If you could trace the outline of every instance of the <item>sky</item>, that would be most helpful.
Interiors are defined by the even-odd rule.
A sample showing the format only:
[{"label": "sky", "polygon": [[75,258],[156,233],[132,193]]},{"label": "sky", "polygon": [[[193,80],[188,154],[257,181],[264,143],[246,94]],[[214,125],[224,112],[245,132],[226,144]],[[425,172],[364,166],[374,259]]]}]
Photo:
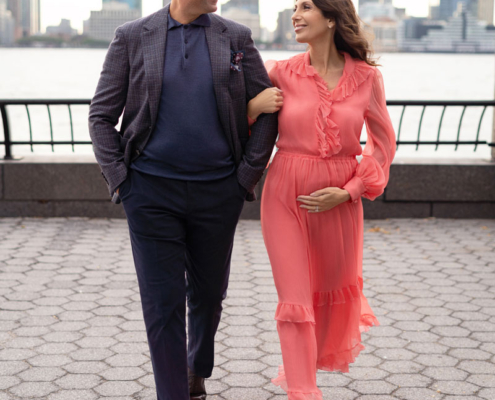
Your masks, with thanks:
[{"label": "sky", "polygon": [[[72,26],[82,32],[83,20],[89,19],[90,10],[97,10],[101,9],[102,0],[41,0],[42,24],[42,30],[44,33],[46,26],[59,24],[62,18],[71,20]],[[284,9],[290,8],[294,5],[294,0],[260,0],[260,6],[261,24],[271,30],[276,28],[278,12]],[[393,0],[393,4],[397,7],[406,7],[408,15],[415,16],[428,16],[428,3],[436,4],[439,0]],[[163,3],[163,0],[143,0],[143,15],[148,15],[160,9]],[[220,0],[220,3],[225,3],[229,0]],[[357,6],[359,0],[353,0]]]}]

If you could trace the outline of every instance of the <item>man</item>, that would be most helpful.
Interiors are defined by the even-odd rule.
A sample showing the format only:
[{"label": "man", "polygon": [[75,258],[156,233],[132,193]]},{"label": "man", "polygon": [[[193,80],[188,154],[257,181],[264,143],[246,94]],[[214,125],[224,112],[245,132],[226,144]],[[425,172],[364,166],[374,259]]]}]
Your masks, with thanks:
[{"label": "man", "polygon": [[[245,200],[255,201],[254,188],[261,177],[271,154],[278,130],[276,114],[261,115],[248,133],[247,102],[272,85],[247,27],[213,14],[217,9],[217,0],[173,0],[170,4],[154,14],[119,27],[108,51],[95,95],[90,106],[89,127],[96,157],[114,203],[123,203],[127,218],[155,379],[158,400],[205,399],[204,379],[211,376],[214,363],[214,337],[221,317],[222,301],[226,295],[235,228]],[[185,325],[186,295],[188,302],[188,345]],[[121,130],[115,128],[123,111]]]}]

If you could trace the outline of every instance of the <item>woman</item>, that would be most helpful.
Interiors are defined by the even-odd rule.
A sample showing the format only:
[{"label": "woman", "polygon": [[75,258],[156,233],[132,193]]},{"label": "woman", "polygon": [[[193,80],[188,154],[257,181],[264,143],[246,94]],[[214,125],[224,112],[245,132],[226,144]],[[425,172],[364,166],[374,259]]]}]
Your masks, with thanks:
[{"label": "woman", "polygon": [[[272,267],[279,300],[275,316],[282,349],[283,365],[279,367],[279,376],[271,381],[287,391],[289,400],[309,400],[322,399],[322,394],[316,384],[316,370],[349,372],[349,365],[364,348],[360,333],[379,323],[363,294],[362,256],[363,248],[363,213],[361,197],[373,200],[383,193],[389,177],[389,167],[395,155],[396,142],[394,130],[387,110],[382,75],[370,57],[370,46],[360,29],[359,18],[351,0],[297,0],[292,17],[298,43],[309,43],[309,50],[284,61],[268,61],[266,65],[272,82],[279,89],[268,89],[249,104],[248,112],[253,121],[262,112],[272,112],[280,109],[278,151],[270,167],[265,184],[261,202],[262,231]],[[363,122],[367,125],[368,139],[363,152],[359,143]],[[355,157],[362,153],[363,157],[359,164]]]}]

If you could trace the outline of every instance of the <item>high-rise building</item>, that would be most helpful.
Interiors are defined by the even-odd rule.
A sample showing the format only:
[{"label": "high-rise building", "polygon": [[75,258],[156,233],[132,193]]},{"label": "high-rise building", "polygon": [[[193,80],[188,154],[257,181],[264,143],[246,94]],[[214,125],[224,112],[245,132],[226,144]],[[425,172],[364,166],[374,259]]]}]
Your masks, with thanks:
[{"label": "high-rise building", "polygon": [[256,41],[261,39],[261,31],[260,18],[259,14],[252,13],[246,9],[242,8],[233,7],[226,10],[222,9],[221,15],[225,18],[230,19],[247,26],[251,29],[252,33],[252,38]]},{"label": "high-rise building", "polygon": [[255,40],[261,40],[261,30],[259,10],[259,0],[231,0],[221,6],[221,15],[226,18],[233,20],[249,27],[252,32],[252,38]]},{"label": "high-rise building", "polygon": [[15,40],[14,34],[15,28],[15,21],[10,10],[7,9],[7,4],[6,0],[0,0],[0,45],[7,46],[14,44]]},{"label": "high-rise building", "polygon": [[362,4],[359,9],[359,15],[362,20],[368,22],[376,18],[382,18],[397,19],[396,8],[391,4],[382,4],[378,2],[367,2],[369,3]]},{"label": "high-rise building", "polygon": [[15,41],[23,37],[22,22],[22,4],[20,0],[7,0],[7,9],[11,12],[14,23],[14,35]]},{"label": "high-rise building", "polygon": [[7,9],[10,10],[14,19],[15,27],[15,38],[18,39],[36,34],[40,32],[40,0],[7,0]]},{"label": "high-rise building", "polygon": [[141,13],[139,14],[142,15],[142,0],[103,0],[103,4],[110,3],[114,2],[123,3],[127,4],[131,10],[137,10]]},{"label": "high-rise building", "polygon": [[485,22],[490,25],[494,25],[495,0],[478,0],[477,7],[477,13],[478,19]]},{"label": "high-rise building", "polygon": [[478,20],[478,18],[465,10],[460,10],[453,15],[447,22],[427,21],[438,25],[427,30],[427,34],[419,38],[411,38],[406,37],[407,20],[400,21],[398,35],[400,51],[419,52],[448,52],[491,53],[495,52],[495,29],[491,28],[484,22]]},{"label": "high-rise building", "polygon": [[243,9],[248,11],[252,14],[258,14],[259,16],[259,0],[230,0],[230,1],[222,5],[221,8],[222,15],[226,12],[232,8],[234,8]]},{"label": "high-rise building", "polygon": [[40,9],[40,0],[22,0],[22,24],[23,36],[26,37],[40,33],[41,20]]},{"label": "high-rise building", "polygon": [[109,43],[113,40],[115,31],[118,27],[129,21],[135,20],[141,17],[141,11],[136,9],[131,9],[127,3],[113,1],[103,3],[103,8],[99,11],[92,11],[89,20],[84,23],[84,34],[91,38],[96,40],[105,41]]},{"label": "high-rise building", "polygon": [[392,1],[394,0],[359,0],[359,9],[361,9],[361,7],[367,4],[373,4],[388,5],[392,5]]},{"label": "high-rise building", "polygon": [[453,17],[454,13],[458,10],[461,4],[464,10],[471,10],[476,0],[440,0],[439,11],[439,18],[443,20],[447,20],[452,17]]},{"label": "high-rise building", "polygon": [[440,18],[440,6],[438,5],[435,6],[431,5],[429,7],[429,19],[435,20],[439,20]]}]

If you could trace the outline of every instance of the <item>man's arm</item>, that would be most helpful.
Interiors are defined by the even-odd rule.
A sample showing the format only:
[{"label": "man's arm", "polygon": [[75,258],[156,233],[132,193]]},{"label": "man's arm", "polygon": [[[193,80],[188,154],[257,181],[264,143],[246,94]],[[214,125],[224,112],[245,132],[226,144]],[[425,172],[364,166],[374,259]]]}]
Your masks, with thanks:
[{"label": "man's arm", "polygon": [[[251,134],[246,146],[243,158],[238,168],[238,179],[241,185],[246,188],[249,192],[253,192],[256,185],[261,178],[268,162],[271,156],[278,132],[278,113],[272,114],[261,114],[251,128]],[[242,61],[245,81],[247,102],[258,95],[262,91],[273,86],[270,80],[261,57],[253,42],[251,35],[251,31],[249,30],[246,37],[244,45],[245,56]]]},{"label": "man's arm", "polygon": [[127,95],[129,76],[129,62],[125,37],[119,27],[107,53],[96,91],[91,103],[89,113],[89,129],[96,159],[101,168],[102,174],[106,181],[111,195],[127,176],[127,168],[124,162],[124,155],[121,149],[120,140],[120,134],[115,128],[124,109]]}]

